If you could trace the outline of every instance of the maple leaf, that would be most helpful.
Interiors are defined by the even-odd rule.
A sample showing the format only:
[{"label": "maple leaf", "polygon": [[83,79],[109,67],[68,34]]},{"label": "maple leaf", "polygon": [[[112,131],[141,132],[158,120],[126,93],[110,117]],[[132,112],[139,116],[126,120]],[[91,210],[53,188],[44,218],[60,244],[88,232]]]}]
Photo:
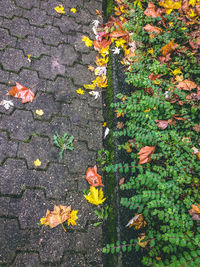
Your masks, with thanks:
[{"label": "maple leaf", "polygon": [[101,177],[97,172],[97,167],[96,165],[92,168],[89,167],[86,172],[86,179],[90,185],[96,187],[101,186],[105,186],[102,183]]},{"label": "maple leaf", "polygon": [[22,103],[32,102],[34,98],[34,93],[28,88],[24,86],[17,82],[16,81],[16,86],[13,86],[11,90],[6,94],[9,95],[10,95],[17,98],[21,98],[22,99]]},{"label": "maple leaf", "polygon": [[65,207],[67,206],[57,205],[59,206],[54,205],[54,210],[51,212],[47,209],[45,217],[41,218],[40,223],[49,226],[52,228],[53,228],[59,225],[59,224],[63,224],[66,220],[70,219],[71,206]]},{"label": "maple leaf", "polygon": [[139,163],[137,164],[142,164],[147,163],[151,161],[151,155],[154,151],[156,146],[146,146],[142,148],[141,149],[138,154],[139,156]]},{"label": "maple leaf", "polygon": [[174,39],[172,40],[164,46],[161,48],[161,51],[164,57],[173,52],[178,46],[178,44],[174,43]]},{"label": "maple leaf", "polygon": [[144,11],[144,14],[149,17],[150,16],[152,16],[152,18],[155,18],[159,16],[159,14],[157,11],[156,13],[155,6],[152,2],[149,2],[148,5],[147,9]]},{"label": "maple leaf", "polygon": [[57,6],[53,9],[58,13],[60,14],[64,14],[67,12],[64,11],[64,7],[61,5]]},{"label": "maple leaf", "polygon": [[155,120],[155,122],[156,122],[158,127],[164,130],[165,129],[168,127],[169,122],[164,120]]},{"label": "maple leaf", "polygon": [[165,2],[159,2],[159,5],[165,8],[166,10],[166,14],[170,14],[171,13],[173,9],[177,9],[181,8],[182,2],[182,0],[177,2],[175,2],[171,0],[165,0]]},{"label": "maple leaf", "polygon": [[69,227],[70,223],[72,225],[76,225],[76,220],[78,219],[77,214],[78,211],[76,210],[72,210],[70,214],[70,218],[67,220],[68,224]]},{"label": "maple leaf", "polygon": [[193,89],[197,87],[197,85],[193,82],[189,80],[182,80],[184,81],[180,81],[176,86],[178,89],[182,89],[187,91],[191,91]]},{"label": "maple leaf", "polygon": [[84,196],[88,201],[90,203],[96,205],[102,204],[106,199],[105,197],[104,199],[103,191],[101,187],[100,190],[99,190],[93,186],[91,186],[90,189],[90,193],[88,195],[84,195]]},{"label": "maple leaf", "polygon": [[88,48],[89,47],[93,45],[93,41],[91,40],[89,40],[91,39],[85,36],[82,36],[82,40],[85,44]]},{"label": "maple leaf", "polygon": [[153,26],[149,24],[148,24],[143,27],[145,31],[146,30],[149,34],[150,32],[150,38],[152,38],[157,35],[161,33],[162,31],[163,30],[158,27],[154,26]]}]

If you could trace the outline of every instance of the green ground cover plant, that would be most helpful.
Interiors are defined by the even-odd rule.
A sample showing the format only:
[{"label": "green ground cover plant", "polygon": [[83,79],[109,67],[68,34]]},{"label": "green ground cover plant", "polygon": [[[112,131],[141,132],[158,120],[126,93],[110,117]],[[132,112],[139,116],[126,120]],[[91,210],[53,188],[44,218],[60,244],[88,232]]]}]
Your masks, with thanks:
[{"label": "green ground cover plant", "polygon": [[[134,226],[138,234],[138,238],[110,244],[102,250],[106,253],[113,253],[121,251],[143,250],[145,254],[141,264],[148,266],[198,266],[200,262],[200,200],[199,190],[200,184],[200,141],[199,137],[200,127],[199,121],[200,97],[199,58],[196,51],[199,47],[198,20],[199,4],[195,1],[174,2],[170,0],[160,2],[154,1],[121,1],[117,0],[115,13],[123,23],[123,31],[117,23],[110,29],[111,35],[120,38],[115,43],[116,47],[121,39],[121,48],[123,48],[123,63],[126,73],[126,81],[130,86],[130,92],[125,95],[123,93],[118,95],[118,102],[112,105],[118,117],[118,121],[123,123],[114,134],[115,138],[126,141],[121,142],[119,149],[124,149],[130,155],[127,163],[118,162],[115,166],[111,165],[104,167],[104,171],[111,172],[119,171],[126,174],[126,182],[120,186],[121,190],[127,190],[132,196],[121,199],[121,205],[133,211],[134,216],[127,226]],[[131,54],[129,49],[135,47]]]}]

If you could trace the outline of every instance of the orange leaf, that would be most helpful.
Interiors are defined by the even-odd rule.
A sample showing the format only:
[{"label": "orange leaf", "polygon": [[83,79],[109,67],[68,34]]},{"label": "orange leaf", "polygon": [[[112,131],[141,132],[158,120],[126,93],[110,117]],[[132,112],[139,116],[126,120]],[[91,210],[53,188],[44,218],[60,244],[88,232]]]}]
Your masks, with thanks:
[{"label": "orange leaf", "polygon": [[160,34],[162,31],[163,30],[158,27],[154,26],[153,26],[149,24],[148,24],[143,27],[147,32],[151,34],[152,38],[153,37],[156,35]]},{"label": "orange leaf", "polygon": [[193,89],[197,87],[197,85],[193,82],[189,80],[183,80],[185,81],[181,81],[175,86],[179,89],[182,89],[187,91],[191,91]]},{"label": "orange leaf", "polygon": [[129,226],[130,229],[132,226],[135,226],[136,231],[137,230],[143,227],[145,227],[147,223],[146,224],[146,220],[145,222],[142,214],[137,214],[130,220],[129,220],[128,224],[125,226]]},{"label": "orange leaf", "polygon": [[174,43],[174,39],[167,44],[161,48],[161,51],[164,57],[173,52],[178,46],[178,44]]},{"label": "orange leaf", "polygon": [[109,40],[103,39],[102,41],[94,40],[93,44],[95,49],[95,50],[100,51],[101,49],[106,47],[110,45],[111,44],[111,40]]},{"label": "orange leaf", "polygon": [[22,103],[32,102],[34,98],[34,94],[31,90],[24,86],[16,82],[16,86],[13,86],[11,90],[7,94],[17,98],[21,98],[22,99]]},{"label": "orange leaf", "polygon": [[150,16],[152,16],[154,18],[158,17],[160,15],[156,12],[155,7],[155,5],[151,2],[149,2],[148,5],[147,9],[144,11],[144,14],[149,17]]},{"label": "orange leaf", "polygon": [[154,151],[156,146],[146,146],[142,148],[141,149],[138,154],[139,156],[139,163],[137,164],[142,164],[147,163],[151,161],[151,155]]},{"label": "orange leaf", "polygon": [[86,174],[86,179],[90,185],[96,187],[101,186],[105,186],[102,183],[101,177],[97,172],[97,167],[96,165],[92,168],[88,168]]},{"label": "orange leaf", "polygon": [[124,123],[122,122],[117,122],[117,127],[118,129],[122,129],[124,127]]},{"label": "orange leaf", "polygon": [[197,204],[197,206],[192,204],[192,209],[195,213],[199,213],[200,215],[200,204]]},{"label": "orange leaf", "polygon": [[51,212],[47,209],[46,215],[43,219],[42,217],[43,224],[48,225],[52,228],[53,228],[64,222],[70,218],[71,206],[68,206],[68,207],[60,205],[58,206],[55,205],[54,208],[55,209]]}]

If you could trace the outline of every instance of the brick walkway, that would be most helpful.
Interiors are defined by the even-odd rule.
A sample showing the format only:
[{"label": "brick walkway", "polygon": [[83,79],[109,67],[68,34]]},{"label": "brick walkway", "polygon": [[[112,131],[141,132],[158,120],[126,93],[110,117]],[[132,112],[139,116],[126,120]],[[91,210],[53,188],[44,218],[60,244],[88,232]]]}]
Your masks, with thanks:
[{"label": "brick walkway", "polygon": [[[101,266],[101,239],[102,235],[100,227],[95,228],[90,223],[96,219],[93,211],[94,207],[85,200],[82,190],[89,188],[84,178],[87,167],[94,166],[98,150],[102,145],[102,121],[101,98],[96,100],[88,94],[78,95],[75,90],[85,83],[89,83],[93,77],[91,73],[87,68],[95,60],[95,52],[85,46],[80,37],[88,34],[91,36],[92,20],[96,18],[95,9],[101,10],[101,1],[91,0],[49,0],[0,0],[0,102],[4,99],[13,101],[14,106],[7,110],[1,105],[0,110],[0,266],[17,266],[21,267],[54,266],[80,267]],[[71,205],[73,209],[78,210],[77,226],[72,227],[65,233],[61,226],[52,229],[44,226],[40,228],[37,224],[45,214],[47,208],[52,211],[54,204]],[[11,89],[16,81],[29,88],[33,87],[36,98],[32,103],[21,104],[21,100],[6,96],[7,92]],[[74,151],[64,151],[63,160],[59,159],[58,150],[53,144],[53,135],[57,132],[62,135],[66,132],[75,137]],[[57,14],[53,8],[62,3],[67,14],[63,15]],[[40,168],[35,167],[34,162],[38,157],[42,163]],[[38,109],[44,110],[44,114],[41,118],[34,112]],[[77,13],[70,12],[70,8],[77,8]],[[31,54],[31,62],[28,61],[27,54]]]}]

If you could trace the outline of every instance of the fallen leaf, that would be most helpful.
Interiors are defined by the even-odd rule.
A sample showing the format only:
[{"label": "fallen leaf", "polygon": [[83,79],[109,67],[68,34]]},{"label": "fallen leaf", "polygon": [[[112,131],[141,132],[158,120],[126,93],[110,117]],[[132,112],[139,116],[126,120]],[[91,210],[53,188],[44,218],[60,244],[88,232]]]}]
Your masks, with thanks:
[{"label": "fallen leaf", "polygon": [[7,110],[12,106],[14,106],[13,102],[8,100],[2,100],[0,103],[0,105],[5,106],[3,107]]},{"label": "fallen leaf", "polygon": [[167,56],[167,55],[172,53],[178,46],[178,44],[174,43],[174,39],[172,40],[164,46],[161,48],[161,51],[164,57]]},{"label": "fallen leaf", "polygon": [[192,219],[195,220],[200,220],[200,204],[197,204],[197,206],[192,204],[192,209],[189,210],[189,214],[192,215]]},{"label": "fallen leaf", "polygon": [[78,211],[76,210],[72,210],[70,214],[70,218],[67,220],[68,224],[69,227],[70,223],[72,225],[76,225],[76,220],[78,219],[77,215]]},{"label": "fallen leaf", "polygon": [[46,216],[42,218],[41,218],[40,222],[45,225],[50,226],[52,228],[53,228],[59,225],[59,224],[63,224],[66,220],[70,219],[71,206],[65,207],[67,206],[58,205],[57,207],[55,204],[54,209],[51,213],[47,208]]},{"label": "fallen leaf", "polygon": [[93,66],[89,65],[88,68],[88,70],[92,71],[93,73],[95,69]]},{"label": "fallen leaf", "polygon": [[185,81],[181,81],[175,86],[179,89],[182,89],[187,91],[191,91],[191,90],[196,88],[197,86],[195,83],[189,80],[183,80]]},{"label": "fallen leaf", "polygon": [[93,42],[95,50],[100,51],[102,48],[109,47],[112,42],[110,41],[112,40],[108,40],[104,39],[102,41],[94,40],[94,42]]},{"label": "fallen leaf", "polygon": [[156,146],[146,146],[142,148],[141,149],[138,154],[139,156],[139,163],[137,164],[143,164],[147,163],[151,161],[151,155],[154,151]]},{"label": "fallen leaf", "polygon": [[34,93],[28,88],[22,85],[17,82],[16,81],[16,86],[13,86],[12,88],[7,95],[10,95],[16,98],[20,98],[22,99],[22,103],[32,102],[34,98]]},{"label": "fallen leaf", "polygon": [[93,45],[93,41],[91,40],[89,40],[91,39],[85,36],[82,36],[82,40],[85,44],[88,48],[89,47]]},{"label": "fallen leaf", "polygon": [[65,13],[63,5],[59,4],[61,5],[55,7],[54,9],[57,13],[61,14],[65,14],[66,12]]},{"label": "fallen leaf", "polygon": [[192,149],[198,160],[200,160],[200,154],[199,150],[195,147],[192,147]]},{"label": "fallen leaf", "polygon": [[124,184],[125,180],[124,176],[123,178],[121,178],[119,182],[119,186],[122,186],[120,185]]},{"label": "fallen leaf", "polygon": [[127,153],[131,153],[132,151],[132,146],[129,142],[126,146],[125,144],[125,147],[124,147]]},{"label": "fallen leaf", "polygon": [[109,133],[110,130],[107,126],[104,133],[104,140],[106,138]]},{"label": "fallen leaf", "polygon": [[170,14],[171,13],[173,9],[177,9],[181,8],[182,2],[182,0],[181,1],[177,1],[175,2],[171,0],[165,0],[165,2],[159,2],[159,5],[165,8],[166,10],[166,14]]},{"label": "fallen leaf", "polygon": [[118,129],[122,129],[124,127],[124,123],[122,122],[117,122],[117,127]]},{"label": "fallen leaf", "polygon": [[76,13],[77,12],[76,8],[72,8],[69,10],[73,13]]},{"label": "fallen leaf", "polygon": [[100,11],[96,9],[97,10],[95,10],[97,15],[101,18],[102,18],[102,15]]},{"label": "fallen leaf", "polygon": [[135,226],[136,231],[137,230],[141,228],[146,226],[146,220],[145,222],[142,214],[137,214],[130,220],[129,220],[128,224],[125,226],[131,228],[133,226]]},{"label": "fallen leaf", "polygon": [[101,190],[99,190],[93,186],[91,186],[90,189],[90,193],[88,195],[84,195],[84,196],[88,201],[90,203],[95,205],[99,205],[103,203],[106,199],[105,197],[104,199],[104,196],[102,188],[99,189]]},{"label": "fallen leaf", "polygon": [[101,177],[97,172],[97,167],[96,165],[92,168],[89,167],[87,170],[86,175],[86,179],[90,185],[96,187],[101,186],[105,186],[102,183]]},{"label": "fallen leaf", "polygon": [[41,166],[41,162],[38,158],[34,161],[34,165],[37,167]]},{"label": "fallen leaf", "polygon": [[38,110],[37,109],[35,113],[39,116],[42,116],[44,113],[42,109]]},{"label": "fallen leaf", "polygon": [[156,125],[163,130],[167,128],[169,123],[167,122],[169,121],[161,120],[156,120],[154,121],[158,124]]},{"label": "fallen leaf", "polygon": [[152,18],[155,18],[159,16],[160,15],[156,12],[155,7],[155,5],[151,2],[149,2],[148,5],[147,9],[144,11],[144,14],[149,17],[150,16],[152,16]]},{"label": "fallen leaf", "polygon": [[96,99],[98,99],[100,96],[100,92],[96,91],[92,91],[88,93],[91,95]]},{"label": "fallen leaf", "polygon": [[85,92],[83,89],[80,88],[76,90],[77,94],[83,95]]},{"label": "fallen leaf", "polygon": [[199,133],[200,131],[200,125],[196,124],[195,124],[193,128],[193,130]]},{"label": "fallen leaf", "polygon": [[149,24],[148,24],[143,27],[145,31],[146,30],[149,34],[150,32],[150,38],[152,38],[161,33],[162,31],[163,30],[158,27],[154,26],[153,26]]},{"label": "fallen leaf", "polygon": [[138,237],[138,241],[137,244],[142,247],[145,248],[147,245],[149,241],[150,240],[143,241],[143,242],[141,241],[147,237],[145,235],[141,237]]}]

